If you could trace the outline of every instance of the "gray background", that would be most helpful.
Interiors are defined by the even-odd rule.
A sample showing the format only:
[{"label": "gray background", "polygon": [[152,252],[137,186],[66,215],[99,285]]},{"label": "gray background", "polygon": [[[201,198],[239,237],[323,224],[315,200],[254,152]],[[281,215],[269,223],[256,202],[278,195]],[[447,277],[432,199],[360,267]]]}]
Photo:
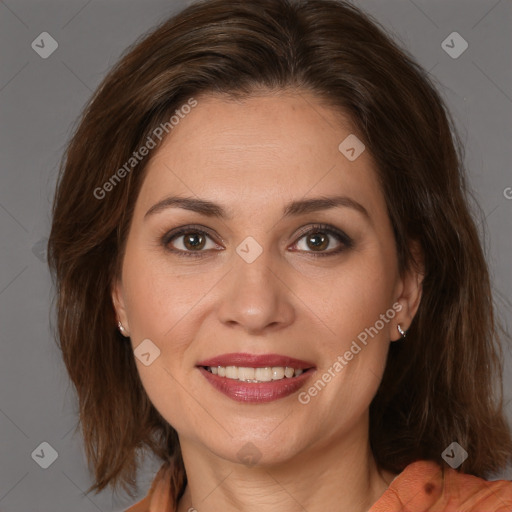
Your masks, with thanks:
[{"label": "gray background", "polygon": [[[121,511],[134,501],[110,491],[84,497],[83,491],[91,484],[79,435],[72,435],[77,419],[75,397],[50,331],[49,308],[53,291],[43,253],[50,226],[50,210],[59,161],[73,125],[84,104],[109,69],[129,44],[186,3],[180,0],[82,0],[50,1],[0,0],[0,149],[0,486],[0,512]],[[493,277],[495,299],[499,314],[510,331],[508,300],[512,297],[511,246],[512,190],[511,160],[512,90],[512,4],[510,0],[362,0],[355,3],[377,18],[415,57],[431,73],[456,120],[466,147],[466,162],[472,186],[484,212],[480,226],[486,233],[485,245]],[[47,60],[40,57],[30,45],[45,30],[57,40],[59,47]],[[455,30],[470,44],[468,48],[457,60],[449,56],[440,45]],[[50,468],[42,469],[30,456],[42,442],[48,442],[59,454]],[[505,395],[508,414],[512,417],[512,356],[510,347],[506,347]],[[148,458],[139,477],[140,497],[144,496],[159,463]],[[512,470],[499,475],[512,480]]]}]

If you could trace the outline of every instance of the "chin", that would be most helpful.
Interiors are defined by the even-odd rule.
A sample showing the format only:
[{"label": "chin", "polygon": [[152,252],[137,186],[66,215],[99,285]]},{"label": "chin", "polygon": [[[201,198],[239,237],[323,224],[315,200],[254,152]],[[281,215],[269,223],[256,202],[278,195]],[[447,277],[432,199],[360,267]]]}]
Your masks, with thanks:
[{"label": "chin", "polygon": [[[232,430],[233,437],[228,439],[228,442],[219,443],[219,439],[210,439],[210,444],[206,447],[217,456],[231,462],[245,465],[249,467],[266,467],[273,466],[285,463],[303,451],[306,444],[293,436],[289,428],[284,429],[282,433],[277,433],[274,425],[274,432],[270,430],[266,432],[261,431],[252,432],[249,429],[245,430],[243,435],[234,434]],[[227,440],[225,435],[223,441]]]}]

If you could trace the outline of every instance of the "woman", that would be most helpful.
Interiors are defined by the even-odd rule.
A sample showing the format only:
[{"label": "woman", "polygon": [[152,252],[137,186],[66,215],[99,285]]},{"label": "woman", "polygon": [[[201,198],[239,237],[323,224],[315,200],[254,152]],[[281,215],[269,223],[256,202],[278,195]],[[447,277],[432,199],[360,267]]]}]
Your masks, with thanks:
[{"label": "woman", "polygon": [[486,481],[512,461],[512,439],[502,406],[500,348],[494,320],[488,273],[474,221],[469,213],[466,184],[453,123],[427,74],[370,19],[348,3],[325,0],[259,0],[254,2],[211,0],[191,6],[161,25],[130,50],[108,75],[88,105],[68,147],[55,198],[48,259],[56,281],[59,340],[67,370],[77,390],[86,453],[95,475],[94,491],[121,484],[127,490],[134,489],[138,457],[148,449],[164,461],[146,498],[128,510],[135,512],[256,510],[445,511],[512,511],[512,481]]}]

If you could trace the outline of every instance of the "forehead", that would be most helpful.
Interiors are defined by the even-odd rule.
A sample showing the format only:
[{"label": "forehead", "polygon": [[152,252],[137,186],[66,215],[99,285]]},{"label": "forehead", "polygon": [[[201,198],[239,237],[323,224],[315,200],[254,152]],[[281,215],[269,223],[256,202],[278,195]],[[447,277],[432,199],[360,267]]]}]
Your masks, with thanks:
[{"label": "forehead", "polygon": [[245,209],[260,208],[261,204],[276,201],[284,202],[302,197],[341,193],[368,202],[368,209],[383,207],[383,199],[378,188],[373,159],[366,149],[355,159],[346,158],[355,152],[346,153],[347,147],[352,146],[359,153],[364,146],[356,134],[349,118],[333,108],[323,104],[310,92],[271,94],[251,97],[241,101],[234,101],[221,96],[203,96],[197,98],[197,106],[181,118],[151,157],[138,201],[140,208],[146,209],[169,193],[213,199],[226,204],[230,213],[241,213]]}]

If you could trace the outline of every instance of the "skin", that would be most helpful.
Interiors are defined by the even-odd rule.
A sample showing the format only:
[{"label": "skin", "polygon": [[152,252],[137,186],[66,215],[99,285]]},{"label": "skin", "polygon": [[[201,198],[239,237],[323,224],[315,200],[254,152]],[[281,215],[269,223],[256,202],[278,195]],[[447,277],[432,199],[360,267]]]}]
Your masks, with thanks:
[{"label": "skin", "polygon": [[[341,141],[354,132],[349,120],[305,91],[266,93],[240,102],[213,95],[198,97],[198,105],[178,124],[151,157],[130,226],[120,280],[113,282],[112,296],[115,309],[135,349],[147,337],[162,351],[149,367],[136,360],[141,381],[154,406],[178,432],[188,478],[186,491],[177,510],[183,512],[193,507],[199,511],[316,511],[334,510],[367,511],[396,475],[378,470],[368,442],[369,406],[381,381],[390,342],[401,339],[396,327],[409,328],[421,299],[421,275],[414,271],[399,274],[395,242],[382,191],[377,186],[375,165],[368,150],[351,162],[337,149]],[[402,309],[308,404],[300,404],[296,393],[269,403],[249,404],[233,401],[212,387],[195,366],[203,359],[230,352],[277,353],[313,362],[317,372],[300,391],[307,390],[349,347],[358,334],[374,324],[395,303]],[[185,258],[166,251],[160,238],[172,229],[193,224],[205,227],[212,236],[204,240],[202,256]],[[326,223],[348,234],[354,243],[339,254],[315,258],[315,246],[298,230],[316,223]],[[205,198],[222,205],[233,217],[224,220],[173,207],[143,218],[150,207],[170,195]],[[365,207],[368,217],[353,208],[340,207],[283,218],[282,209],[290,201],[337,194],[347,196]],[[248,264],[235,250],[250,235],[264,250],[254,262]],[[255,466],[243,465],[236,453],[250,441],[261,455]],[[193,251],[180,236],[169,243],[170,248]],[[323,253],[344,245],[331,235]]]}]

